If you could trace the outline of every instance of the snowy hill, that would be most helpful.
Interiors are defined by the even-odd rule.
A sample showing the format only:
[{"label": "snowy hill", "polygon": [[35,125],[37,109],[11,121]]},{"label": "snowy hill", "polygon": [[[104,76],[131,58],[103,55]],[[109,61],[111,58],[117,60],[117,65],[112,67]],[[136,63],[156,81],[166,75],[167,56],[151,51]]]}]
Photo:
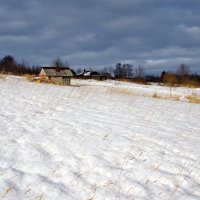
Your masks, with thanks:
[{"label": "snowy hill", "polygon": [[[194,93],[200,95],[199,89],[171,88],[156,86],[148,86],[110,81],[105,82],[73,80],[71,87],[31,83],[20,77],[9,76],[4,80],[0,80],[0,96],[1,100],[0,111],[0,198],[4,199],[65,200],[104,200],[161,199],[165,200],[170,199],[200,199],[200,105],[187,103],[186,96]],[[151,97],[155,92],[159,95],[165,96],[165,99]],[[179,101],[168,99],[169,95],[178,97]]]}]

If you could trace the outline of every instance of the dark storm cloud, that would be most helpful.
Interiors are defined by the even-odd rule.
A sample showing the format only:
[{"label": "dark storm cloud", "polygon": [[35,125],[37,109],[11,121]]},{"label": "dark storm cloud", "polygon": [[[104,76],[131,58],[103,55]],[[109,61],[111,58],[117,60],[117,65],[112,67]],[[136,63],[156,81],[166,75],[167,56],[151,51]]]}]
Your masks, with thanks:
[{"label": "dark storm cloud", "polygon": [[164,1],[158,0],[75,0],[34,0],[30,1],[20,0],[2,0],[0,3],[0,55],[11,54],[19,60],[25,59],[31,64],[51,64],[52,60],[58,56],[69,61],[73,66],[102,66],[119,62],[129,62],[135,65],[141,64],[151,71],[158,72],[166,68],[171,70],[178,65],[184,62],[192,67],[194,71],[200,72],[200,61],[199,57],[200,49],[200,4],[199,0],[168,0]]}]

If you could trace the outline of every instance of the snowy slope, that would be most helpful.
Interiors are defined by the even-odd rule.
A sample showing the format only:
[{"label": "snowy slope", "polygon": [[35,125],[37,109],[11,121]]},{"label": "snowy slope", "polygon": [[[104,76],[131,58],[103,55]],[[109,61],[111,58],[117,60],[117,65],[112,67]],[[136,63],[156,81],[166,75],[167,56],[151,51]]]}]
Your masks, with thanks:
[{"label": "snowy slope", "polygon": [[[1,100],[0,111],[0,199],[63,200],[73,199],[77,200],[156,199],[160,200],[175,199],[200,199],[200,105],[189,103],[185,101],[175,101],[164,99],[158,99],[150,97],[153,92],[164,93],[169,93],[169,88],[157,86],[146,86],[109,81],[103,82],[74,80],[71,87],[31,83],[22,78],[9,76],[6,80],[0,80],[0,96]],[[199,90],[180,88],[172,91],[182,96],[194,93],[200,94]]]}]

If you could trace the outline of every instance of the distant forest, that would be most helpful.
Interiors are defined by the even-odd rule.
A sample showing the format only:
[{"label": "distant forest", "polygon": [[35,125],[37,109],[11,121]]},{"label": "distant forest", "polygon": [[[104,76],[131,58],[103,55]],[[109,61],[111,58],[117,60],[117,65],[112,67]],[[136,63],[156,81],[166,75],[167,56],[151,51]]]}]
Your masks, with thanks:
[{"label": "distant forest", "polygon": [[[164,83],[171,86],[182,85],[200,87],[200,75],[191,73],[189,66],[184,64],[180,64],[175,72],[167,71],[163,71],[160,76],[150,75],[146,75],[144,67],[140,66],[134,67],[130,64],[117,63],[114,67],[110,67],[112,66],[102,68],[101,71],[98,71],[99,74],[102,75],[110,74],[114,79],[121,80],[126,80],[132,82],[139,82],[144,83],[153,82]],[[40,73],[42,66],[30,66],[25,62],[20,63],[16,61],[14,57],[10,55],[5,55],[0,61],[0,73],[4,74],[23,75],[27,74],[36,75]],[[56,58],[56,59],[52,61],[52,67],[69,67],[68,63],[64,64],[64,62],[60,58]],[[82,73],[84,69],[78,68],[75,73]],[[93,71],[91,67],[89,71]]]},{"label": "distant forest", "polygon": [[34,66],[30,67],[29,65],[24,62],[20,63],[16,61],[14,57],[10,55],[5,55],[0,61],[0,71],[1,73],[17,75],[31,74],[35,74],[36,75],[40,72],[41,66]]}]

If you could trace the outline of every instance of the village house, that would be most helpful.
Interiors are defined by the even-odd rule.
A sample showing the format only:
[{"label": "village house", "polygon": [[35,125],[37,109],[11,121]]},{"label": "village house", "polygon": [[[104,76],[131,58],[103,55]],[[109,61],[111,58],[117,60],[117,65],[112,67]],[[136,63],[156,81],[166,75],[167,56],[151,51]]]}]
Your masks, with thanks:
[{"label": "village house", "polygon": [[102,75],[95,71],[86,71],[84,68],[84,72],[77,74],[76,73],[76,78],[85,79],[90,79],[101,80],[112,79],[112,76],[108,73],[107,73],[103,75]]},{"label": "village house", "polygon": [[73,73],[71,69],[63,67],[42,67],[39,76],[44,79],[54,82],[56,82],[60,83],[64,85],[70,85],[71,83],[71,77],[73,77]]}]

